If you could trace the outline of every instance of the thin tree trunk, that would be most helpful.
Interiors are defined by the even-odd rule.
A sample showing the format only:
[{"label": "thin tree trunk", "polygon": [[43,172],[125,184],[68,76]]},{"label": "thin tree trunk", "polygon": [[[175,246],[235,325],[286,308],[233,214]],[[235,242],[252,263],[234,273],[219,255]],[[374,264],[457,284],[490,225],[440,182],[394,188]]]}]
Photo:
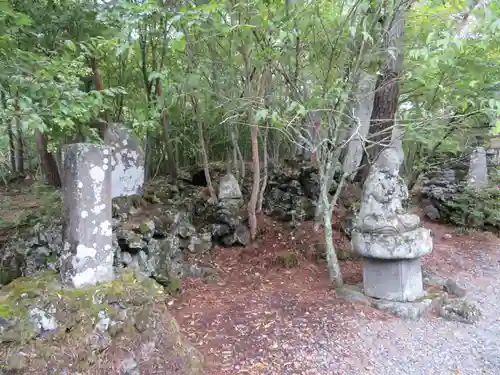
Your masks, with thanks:
[{"label": "thin tree trunk", "polygon": [[238,149],[238,145],[235,132],[234,127],[231,127],[230,131],[232,146],[232,163],[235,176],[238,182],[239,180],[240,182],[240,170],[239,166]]},{"label": "thin tree trunk", "polygon": [[[170,128],[166,108],[162,108],[160,116],[160,123],[163,130],[166,150],[167,158],[167,168],[168,172],[171,176],[173,183],[176,184],[178,176],[177,165],[173,148],[173,143],[170,138]],[[160,82],[158,82],[156,91],[157,101],[162,97],[163,93],[163,88]]]},{"label": "thin tree trunk", "polygon": [[209,161],[206,148],[204,137],[203,123],[199,117],[198,112],[198,104],[196,100],[193,96],[190,96],[192,105],[193,105],[197,123],[199,140],[200,144],[200,152],[202,160],[204,172],[207,183],[207,185],[212,202],[216,202],[217,198],[212,182],[210,174],[209,165]]},{"label": "thin tree trunk", "polygon": [[370,128],[370,117],[373,111],[374,97],[374,91],[376,80],[375,76],[361,71],[358,78],[359,82],[357,86],[357,91],[355,99],[354,114],[354,120],[350,135],[350,140],[347,146],[347,151],[343,161],[343,170],[350,176],[355,175],[363,158],[363,142]]},{"label": "thin tree trunk", "polygon": [[41,133],[38,129],[35,132],[35,139],[36,147],[40,157],[40,161],[43,172],[49,185],[57,188],[61,187],[61,180],[57,163],[55,158],[53,154],[48,151],[48,141],[46,135]]},{"label": "thin tree trunk", "polygon": [[[271,125],[271,120],[267,118],[266,125],[264,130],[262,146],[263,154],[263,170],[264,176],[263,176],[258,199],[257,204],[257,211],[259,214],[262,210],[263,203],[265,191],[267,187],[268,179],[268,139],[269,129]],[[271,87],[272,79],[271,70],[269,70],[265,79],[264,86],[264,103],[267,110],[269,110],[270,106],[270,101]],[[268,66],[270,66],[270,60],[267,61]]]},{"label": "thin tree trunk", "polygon": [[346,175],[345,173],[331,202],[329,202],[329,195],[328,197],[329,186],[335,170],[335,166],[332,160],[335,157],[331,153],[327,157],[326,165],[321,176],[322,185],[321,190],[321,202],[325,241],[325,246],[328,269],[330,281],[337,287],[343,286],[343,279],[335,249],[333,238],[332,221],[332,211],[338,199]]},{"label": "thin tree trunk", "polygon": [[[238,172],[239,178],[237,177],[238,181],[241,183],[244,181],[246,173],[245,161],[242,155],[239,145],[238,141],[239,139],[239,132],[236,126],[237,125],[233,125],[231,129],[231,133],[232,145],[236,154],[235,167]],[[238,162],[239,164],[239,169],[238,166]]]},{"label": "thin tree trunk", "polygon": [[[369,165],[374,162],[381,151],[390,143],[390,139],[398,107],[400,86],[399,81],[403,66],[403,60],[404,56],[403,47],[403,40],[406,12],[405,8],[401,3],[396,10],[388,31],[384,36],[384,47],[387,52],[387,59],[381,68],[382,73],[377,82],[371,119],[369,134],[370,145],[363,157],[363,169],[361,173],[361,181],[363,184],[369,172]],[[389,51],[397,50],[395,58]]]},{"label": "thin tree trunk", "polygon": [[[248,205],[248,210],[250,233],[252,240],[255,239],[257,232],[257,227],[256,208],[258,199],[260,183],[260,162],[259,155],[258,136],[259,130],[258,125],[255,120],[252,119],[252,107],[249,105],[249,119],[252,123],[251,128],[251,145],[252,157],[253,181],[251,195]],[[261,103],[262,99],[263,91],[266,79],[266,72],[264,71],[261,75],[257,93],[257,98]],[[247,88],[250,93],[250,87],[247,87]]]},{"label": "thin tree trunk", "polygon": [[268,138],[268,127],[266,127],[264,131],[263,142],[263,173],[264,173],[257,203],[256,212],[259,214],[262,210],[264,195],[265,191],[267,187],[268,177],[268,154],[267,150]]},{"label": "thin tree trunk", "polygon": [[164,133],[165,143],[166,141],[166,151],[168,162],[167,160],[168,168],[168,172],[171,176],[174,185],[177,181],[178,177],[177,162],[175,157],[175,153],[173,149],[174,145],[170,137],[171,133],[170,132],[170,128],[167,116],[162,110],[161,120]]},{"label": "thin tree trunk", "polygon": [[260,182],[260,163],[259,158],[258,135],[258,127],[256,123],[253,123],[251,129],[251,141],[252,159],[253,177],[253,181],[251,195],[248,205],[249,224],[251,237],[253,239],[255,239],[257,232],[257,228],[256,207],[258,198]]},{"label": "thin tree trunk", "polygon": [[[90,57],[90,65],[93,75],[94,83],[97,91],[103,91],[103,87],[102,78],[99,65],[97,61],[94,57]],[[99,126],[98,131],[101,138],[104,139],[105,134],[107,129],[107,115],[108,114],[104,113],[104,120],[106,121],[99,121]]]},{"label": "thin tree trunk", "polygon": [[[7,122],[7,131],[9,143],[9,157],[11,168],[11,174],[15,174],[17,170],[16,168],[15,147],[14,139],[14,135],[12,127],[12,119],[8,119]],[[7,110],[7,102],[6,98],[5,93],[2,89],[0,92],[0,97],[2,106],[4,110]]]},{"label": "thin tree trunk", "polygon": [[21,118],[19,98],[19,94],[16,94],[15,107],[15,112],[16,134],[16,143],[15,152],[16,168],[16,172],[24,176],[25,169],[24,171],[24,143],[22,127],[21,122]]}]

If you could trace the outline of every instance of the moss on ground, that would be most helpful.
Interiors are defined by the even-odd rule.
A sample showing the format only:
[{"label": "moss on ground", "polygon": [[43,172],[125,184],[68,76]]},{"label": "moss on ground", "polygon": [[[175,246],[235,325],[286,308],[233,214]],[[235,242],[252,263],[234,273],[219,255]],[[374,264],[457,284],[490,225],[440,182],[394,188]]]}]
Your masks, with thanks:
[{"label": "moss on ground", "polygon": [[[184,375],[199,374],[203,363],[202,357],[181,334],[176,321],[168,312],[163,288],[152,279],[140,277],[132,271],[125,271],[119,274],[114,281],[82,289],[66,289],[62,287],[55,272],[48,271],[31,278],[19,278],[0,290],[0,316],[12,324],[0,334],[0,358],[11,358],[6,363],[20,364],[15,360],[20,352],[25,353],[22,369],[22,374],[32,374],[45,373],[52,368],[64,368],[72,363],[72,371],[85,371],[98,375],[107,365],[113,365],[113,360],[109,356],[120,358],[135,351],[139,358],[145,345],[153,345],[158,353],[143,363],[154,362],[154,366],[164,366],[166,373]],[[29,318],[29,313],[35,308],[48,312],[58,322],[56,330],[40,336],[40,332]],[[96,328],[103,314],[109,322],[109,327],[102,332]],[[175,371],[169,373],[168,364],[182,363]],[[101,373],[115,374],[109,371]]]}]

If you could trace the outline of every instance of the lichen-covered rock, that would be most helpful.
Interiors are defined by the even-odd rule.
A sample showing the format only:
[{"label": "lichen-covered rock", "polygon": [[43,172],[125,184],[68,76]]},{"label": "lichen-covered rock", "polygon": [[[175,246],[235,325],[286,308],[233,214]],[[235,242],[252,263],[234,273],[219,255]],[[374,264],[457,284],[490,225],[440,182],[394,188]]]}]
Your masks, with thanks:
[{"label": "lichen-covered rock", "polygon": [[220,200],[225,199],[242,199],[242,193],[239,186],[238,182],[235,177],[231,174],[227,174],[220,178],[219,187],[219,192],[218,197]]},{"label": "lichen-covered rock", "polygon": [[439,311],[439,315],[447,320],[456,321],[464,323],[471,324],[478,321],[482,314],[479,308],[473,303],[463,299],[445,299]]},{"label": "lichen-covered rock", "polygon": [[119,273],[114,281],[80,289],[63,289],[59,282],[57,273],[49,271],[29,278],[20,278],[0,290],[0,316],[9,323],[0,335],[0,357],[6,359],[3,370],[14,371],[27,375],[44,374],[65,374],[71,367],[71,373],[107,374],[112,375],[148,373],[153,368],[160,373],[176,375],[193,375],[202,373],[203,357],[182,335],[175,320],[166,308],[165,297],[162,287],[149,278],[139,277],[132,272]]}]

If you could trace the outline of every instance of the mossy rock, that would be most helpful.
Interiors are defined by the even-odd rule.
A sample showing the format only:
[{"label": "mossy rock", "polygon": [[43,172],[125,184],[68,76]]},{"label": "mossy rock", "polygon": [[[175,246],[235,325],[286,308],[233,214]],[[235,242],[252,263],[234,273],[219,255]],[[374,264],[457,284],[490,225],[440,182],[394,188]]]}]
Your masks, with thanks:
[{"label": "mossy rock", "polygon": [[[22,364],[22,373],[27,375],[45,373],[58,373],[71,365],[71,373],[115,374],[114,366],[132,355],[137,360],[139,372],[147,373],[149,368],[154,368],[163,373],[182,375],[202,374],[203,357],[182,335],[174,318],[167,309],[165,290],[152,279],[140,277],[133,272],[125,272],[118,274],[115,281],[81,289],[65,289],[60,286],[57,273],[45,272],[31,278],[19,278],[0,290],[0,316],[11,324],[0,333],[0,358],[7,358],[6,367]],[[33,318],[35,310],[44,312],[45,322],[35,324]],[[24,353],[22,363],[16,360],[20,352]],[[44,330],[43,325],[50,326],[51,330]],[[147,353],[146,347],[151,347],[151,352]]]}]

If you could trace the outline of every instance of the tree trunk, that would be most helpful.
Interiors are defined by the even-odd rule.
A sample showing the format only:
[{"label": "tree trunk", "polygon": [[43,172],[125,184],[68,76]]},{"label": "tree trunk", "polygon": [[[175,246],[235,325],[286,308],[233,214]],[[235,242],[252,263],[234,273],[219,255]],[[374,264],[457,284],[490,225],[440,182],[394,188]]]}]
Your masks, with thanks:
[{"label": "tree trunk", "polygon": [[[263,176],[256,209],[259,214],[262,210],[264,196],[268,181],[268,139],[269,129],[271,126],[271,120],[267,118],[266,125],[264,131],[262,143],[263,157],[263,170],[264,176]],[[264,101],[265,107],[268,111],[270,107],[270,101],[271,87],[272,79],[271,70],[268,70],[268,75],[265,79],[264,86]],[[267,63],[269,67],[271,64],[269,60]]]},{"label": "tree trunk", "polygon": [[[103,91],[103,86],[101,74],[99,65],[97,61],[94,57],[90,57],[90,64],[93,75],[94,83],[97,91]],[[98,131],[101,138],[104,139],[105,133],[107,129],[107,116],[105,112],[104,116],[104,120],[106,121],[99,121],[99,126]]]},{"label": "tree trunk", "polygon": [[[166,149],[167,159],[167,172],[171,175],[172,181],[175,184],[177,181],[178,176],[177,163],[175,159],[174,147],[174,143],[170,140],[170,129],[167,112],[165,108],[161,108],[160,119],[160,123],[164,133],[164,137]],[[157,102],[163,95],[163,87],[160,82],[157,82],[157,91],[156,89]]]},{"label": "tree trunk", "polygon": [[[384,47],[387,52],[387,59],[381,68],[382,74],[378,79],[375,93],[369,133],[369,144],[363,158],[363,167],[361,173],[361,181],[363,184],[369,172],[369,166],[374,162],[381,151],[389,144],[398,106],[400,86],[399,81],[402,70],[404,54],[403,49],[403,39],[406,10],[401,4],[396,10],[391,24],[389,25],[388,32],[384,34]],[[389,51],[396,54],[395,58]]]},{"label": "tree trunk", "polygon": [[239,148],[237,142],[234,127],[231,127],[230,131],[232,146],[232,170],[234,170],[235,178],[236,176],[237,181],[240,181],[240,170],[239,166],[238,149]]},{"label": "tree trunk", "polygon": [[24,166],[24,144],[23,133],[22,129],[20,108],[19,97],[17,93],[15,103],[15,111],[16,133],[15,161],[16,165],[16,172],[22,175],[25,173]]},{"label": "tree trunk", "polygon": [[[257,225],[256,210],[259,192],[260,182],[260,161],[259,156],[258,135],[259,131],[258,124],[252,117],[253,108],[249,105],[249,119],[252,123],[251,128],[251,144],[252,158],[253,180],[251,195],[248,205],[248,209],[250,233],[252,240],[255,239],[257,232]],[[266,71],[264,70],[261,75],[257,92],[257,99],[259,103],[261,103],[266,83]],[[252,91],[249,83],[247,87],[248,92]],[[249,69],[246,69],[247,77],[249,77],[248,73]]]},{"label": "tree trunk", "polygon": [[334,284],[335,287],[339,287],[343,285],[343,279],[335,249],[333,238],[332,221],[332,210],[338,198],[342,186],[340,184],[331,203],[329,201],[328,193],[332,178],[335,171],[335,166],[332,160],[334,157],[331,153],[327,157],[326,164],[324,167],[319,169],[323,171],[321,174],[321,202],[323,223],[324,229],[325,243],[327,263],[330,281]]},{"label": "tree trunk", "polygon": [[251,142],[252,158],[253,180],[251,195],[248,205],[248,209],[249,221],[250,232],[252,240],[255,239],[257,232],[257,228],[256,207],[258,198],[260,182],[260,162],[259,158],[258,135],[258,126],[255,122],[251,126]]},{"label": "tree trunk", "polygon": [[[235,124],[231,128],[231,138],[233,150],[233,156],[235,164],[235,168],[237,175],[237,179],[240,183],[240,185],[244,181],[246,173],[245,162],[238,144],[239,134],[238,130]],[[239,163],[239,168],[238,166]]]},{"label": "tree trunk", "polygon": [[35,132],[35,139],[36,147],[40,157],[40,161],[42,170],[44,174],[49,185],[57,188],[61,187],[61,178],[59,172],[58,166],[55,158],[53,154],[48,151],[48,141],[46,135],[41,133],[38,129]]},{"label": "tree trunk", "polygon": [[161,119],[166,145],[167,162],[168,166],[167,170],[171,177],[174,184],[177,182],[178,177],[177,162],[175,156],[174,147],[174,143],[170,138],[170,128],[168,120],[166,113],[162,112]]},{"label": "tree trunk", "polygon": [[[15,147],[14,139],[14,135],[12,127],[12,119],[8,119],[7,122],[7,130],[9,145],[9,159],[11,167],[11,174],[15,174],[17,170],[16,168]],[[7,110],[7,102],[6,98],[5,93],[2,89],[0,92],[0,97],[2,106],[4,110]]]},{"label": "tree trunk", "polygon": [[374,92],[376,81],[376,77],[361,70],[358,80],[357,93],[355,100],[354,117],[355,122],[353,123],[349,141],[347,147],[347,151],[343,161],[343,171],[350,176],[355,175],[359,167],[363,157],[363,141],[366,137],[370,127],[370,117],[373,111],[374,97]]},{"label": "tree trunk", "polygon": [[191,102],[193,106],[196,118],[197,123],[199,140],[200,144],[200,150],[203,166],[205,177],[207,182],[207,186],[209,190],[210,198],[214,204],[217,200],[217,198],[211,179],[209,167],[209,161],[208,157],[205,143],[204,136],[203,124],[198,114],[198,104],[195,98],[191,95]]},{"label": "tree trunk", "polygon": [[264,174],[262,180],[262,185],[261,185],[257,203],[256,212],[260,213],[262,210],[264,195],[267,186],[268,178],[268,154],[267,150],[268,138],[268,127],[266,127],[264,131],[263,142],[263,147],[262,145],[263,153],[263,172]]}]

